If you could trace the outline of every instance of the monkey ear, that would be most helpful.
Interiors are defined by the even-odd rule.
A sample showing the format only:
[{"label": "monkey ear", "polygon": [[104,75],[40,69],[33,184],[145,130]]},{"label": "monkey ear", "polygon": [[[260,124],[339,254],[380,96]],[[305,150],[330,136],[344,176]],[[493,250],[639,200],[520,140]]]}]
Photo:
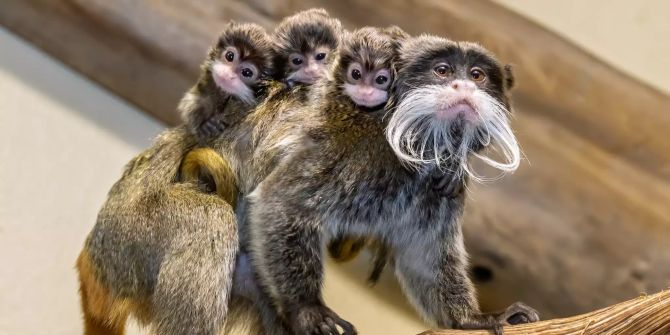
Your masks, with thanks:
[{"label": "monkey ear", "polygon": [[399,27],[395,25],[391,25],[383,29],[384,32],[392,37],[392,38],[397,39],[402,39],[407,38],[410,36],[406,32]]},{"label": "monkey ear", "polygon": [[508,64],[504,66],[504,80],[505,90],[509,90],[515,87],[516,81],[515,83],[515,78],[512,69],[512,64]]}]

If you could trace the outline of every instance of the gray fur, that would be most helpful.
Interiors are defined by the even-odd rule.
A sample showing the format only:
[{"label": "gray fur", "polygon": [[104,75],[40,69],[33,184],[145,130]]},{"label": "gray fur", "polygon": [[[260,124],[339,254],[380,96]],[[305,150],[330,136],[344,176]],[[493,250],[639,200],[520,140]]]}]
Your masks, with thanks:
[{"label": "gray fur", "polygon": [[[469,44],[459,44],[435,37],[420,37],[403,42],[394,96],[394,103],[385,110],[360,110],[341,91],[341,66],[336,66],[334,75],[315,89],[317,98],[306,106],[270,98],[250,115],[238,129],[219,141],[215,146],[238,161],[239,175],[244,184],[243,192],[248,194],[251,252],[263,284],[294,331],[299,334],[317,331],[330,332],[334,322],[354,333],[352,328],[324,305],[321,294],[323,276],[322,239],[328,235],[350,234],[354,236],[369,236],[387,242],[393,252],[395,271],[409,299],[426,320],[442,327],[499,329],[507,321],[499,315],[480,314],[472,284],[467,273],[467,255],[464,248],[460,222],[464,206],[464,179],[456,175],[456,171],[436,167],[419,171],[409,168],[395,154],[385,137],[386,113],[393,113],[393,108],[410,88],[436,84],[424,67],[441,54],[453,53],[465,60],[484,59],[486,71],[491,71],[487,91],[504,106],[509,106],[505,83],[510,82],[491,55]],[[522,314],[528,322],[538,318],[532,309],[513,304],[508,311]],[[443,180],[462,185],[447,187],[454,191],[446,192]],[[371,55],[377,50],[366,50],[360,54]],[[474,146],[470,152],[481,150],[481,146]],[[278,149],[276,143],[290,143]]]}]

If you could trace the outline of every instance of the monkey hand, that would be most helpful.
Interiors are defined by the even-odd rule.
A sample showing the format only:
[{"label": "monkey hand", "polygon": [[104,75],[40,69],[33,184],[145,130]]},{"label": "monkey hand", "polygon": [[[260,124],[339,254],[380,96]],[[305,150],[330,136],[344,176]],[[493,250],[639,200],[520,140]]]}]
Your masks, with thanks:
[{"label": "monkey hand", "polygon": [[201,136],[199,136],[201,141],[206,141],[215,137],[216,137],[225,131],[227,125],[224,121],[222,117],[216,117],[216,116],[207,120],[201,124],[197,132]]},{"label": "monkey hand", "polygon": [[[325,335],[355,335],[357,332],[354,326],[341,318],[329,308],[320,303],[302,307],[292,312],[287,315],[290,326],[295,334],[300,335],[310,335],[314,334]],[[341,333],[339,328],[341,328]]]},{"label": "monkey hand", "polygon": [[536,322],[540,320],[538,312],[534,309],[520,302],[516,302],[508,307],[506,310],[497,317],[498,321],[507,325],[515,325],[519,324]]},{"label": "monkey hand", "polygon": [[503,312],[477,315],[455,323],[454,328],[463,329],[492,329],[495,335],[504,335],[503,326],[535,322],[539,321],[539,315],[536,310],[520,302],[516,302],[508,307]]}]

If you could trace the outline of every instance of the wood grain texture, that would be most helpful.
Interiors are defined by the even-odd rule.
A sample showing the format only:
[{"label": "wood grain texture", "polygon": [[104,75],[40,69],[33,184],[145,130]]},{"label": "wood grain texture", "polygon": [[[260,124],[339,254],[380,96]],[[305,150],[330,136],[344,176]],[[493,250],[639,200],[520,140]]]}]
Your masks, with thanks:
[{"label": "wood grain texture", "polygon": [[[643,296],[596,311],[568,318],[543,321],[529,324],[504,327],[504,334],[509,335],[596,335],[602,334],[619,335],[666,335],[670,333],[670,291],[664,291],[653,295]],[[471,331],[457,330],[436,330],[422,333],[421,335],[488,335],[493,332],[475,330]]]},{"label": "wood grain texture", "polygon": [[397,24],[412,34],[426,32],[461,40],[477,40],[498,54],[501,60],[515,64],[518,86],[515,95],[517,114],[513,124],[527,158],[517,174],[491,185],[472,185],[465,223],[467,246],[474,266],[489,271],[490,278],[480,278],[478,285],[483,308],[497,310],[519,299],[539,309],[544,317],[565,316],[603,307],[645,292],[654,292],[670,286],[670,161],[670,98],[606,65],[556,35],[487,0],[388,0],[381,7],[374,1],[355,0],[227,1],[203,0],[106,1],[102,0],[5,0],[0,3],[0,23],[86,75],[169,124],[179,122],[174,106],[185,90],[195,82],[198,66],[226,20],[253,21],[270,28],[283,16],[312,6],[325,7],[348,27]]}]

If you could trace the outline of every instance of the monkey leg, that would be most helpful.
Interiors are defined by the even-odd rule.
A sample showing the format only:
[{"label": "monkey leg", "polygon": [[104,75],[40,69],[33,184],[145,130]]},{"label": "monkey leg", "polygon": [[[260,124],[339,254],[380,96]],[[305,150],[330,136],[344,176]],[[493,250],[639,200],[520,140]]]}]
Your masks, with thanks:
[{"label": "monkey leg", "polygon": [[233,288],[233,298],[242,298],[252,303],[259,318],[259,323],[263,328],[262,332],[266,335],[280,335],[291,334],[282,320],[279,315],[269,296],[259,284],[256,273],[252,265],[250,257],[246,252],[240,251],[237,258]]},{"label": "monkey leg", "polygon": [[268,290],[281,311],[293,333],[298,335],[317,334],[339,334],[338,326],[344,329],[344,334],[356,334],[355,328],[348,322],[342,319],[324,304],[321,294],[323,271],[321,243],[322,234],[317,219],[285,207],[280,199],[284,195],[278,194],[278,198],[270,197],[266,198],[257,194],[251,207],[251,235],[253,260],[263,284]]},{"label": "monkey leg", "polygon": [[102,285],[95,276],[92,266],[90,258],[85,248],[78,257],[76,265],[80,287],[79,291],[84,322],[84,335],[123,335],[126,321],[130,311],[129,304],[123,302],[115,298],[110,294],[109,290]]},{"label": "monkey leg", "polygon": [[460,225],[452,221],[436,236],[439,243],[427,236],[417,237],[400,249],[396,250],[395,259],[395,272],[403,290],[413,305],[425,318],[444,328],[449,327],[464,329],[493,329],[497,335],[502,333],[502,326],[515,323],[534,322],[539,320],[537,312],[531,308],[519,303],[512,305],[504,313],[481,313],[475,296],[474,287],[468,276],[467,267],[467,255],[464,248]]},{"label": "monkey leg", "polygon": [[188,213],[175,213],[193,221],[184,223],[185,227],[177,233],[161,262],[156,285],[152,298],[153,314],[153,324],[157,334],[175,335],[180,334],[217,335],[224,325],[231,293],[235,261],[238,249],[237,226],[232,208],[228,205],[223,206],[213,203],[215,196],[203,194],[195,191],[189,192],[176,186],[174,192],[178,194],[173,199],[177,208],[188,209]]},{"label": "monkey leg", "polygon": [[333,240],[329,241],[327,247],[330,255],[338,262],[346,262],[351,260],[356,257],[367,244],[367,239],[363,238],[357,238],[350,236],[340,234],[336,236]]}]

